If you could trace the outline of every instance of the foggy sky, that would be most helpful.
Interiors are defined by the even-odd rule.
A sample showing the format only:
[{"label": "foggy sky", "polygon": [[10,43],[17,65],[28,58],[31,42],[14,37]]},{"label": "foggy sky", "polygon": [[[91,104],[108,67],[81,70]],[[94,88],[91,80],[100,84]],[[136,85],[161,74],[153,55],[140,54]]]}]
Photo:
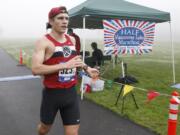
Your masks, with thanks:
[{"label": "foggy sky", "polygon": [[[47,22],[48,18],[48,13],[51,8],[55,6],[63,5],[70,9],[75,6],[81,3],[86,0],[4,0],[6,1],[1,1],[0,8],[0,19],[1,17],[0,26],[0,38],[34,38],[41,37],[46,32],[45,27],[45,23]],[[173,38],[175,41],[178,40],[180,41],[179,34],[180,36],[180,20],[178,15],[180,12],[180,8],[178,8],[178,0],[165,0],[167,1],[159,0],[127,0],[129,1],[138,4],[146,6],[160,10],[168,12],[170,12],[171,16],[172,24]],[[167,22],[165,23],[157,24],[156,27],[156,31],[155,36],[157,36],[160,40],[164,39],[168,39],[170,35],[169,28],[169,23]],[[93,39],[94,31],[92,35],[90,32],[90,35]],[[78,31],[81,36],[82,32],[78,30]]]}]

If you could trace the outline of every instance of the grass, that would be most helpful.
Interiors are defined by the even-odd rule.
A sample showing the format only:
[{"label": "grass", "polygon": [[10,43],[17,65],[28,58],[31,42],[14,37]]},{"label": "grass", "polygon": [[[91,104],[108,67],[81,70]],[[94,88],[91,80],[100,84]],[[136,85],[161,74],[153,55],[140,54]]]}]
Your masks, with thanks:
[{"label": "grass", "polygon": [[0,48],[4,49],[7,53],[18,61],[19,61],[20,48],[22,50],[23,60],[23,64],[24,64],[28,67],[32,66],[31,65],[31,61],[32,55],[34,48],[35,39],[22,39],[24,40],[18,39],[15,39],[11,40],[0,40]]},{"label": "grass", "polygon": [[[119,62],[122,60],[127,63],[128,67],[128,74],[135,77],[140,81],[134,86],[139,87],[134,89],[135,98],[136,98],[139,109],[136,109],[133,101],[131,96],[127,94],[125,101],[124,113],[122,115],[121,110],[122,104],[122,100],[119,99],[118,106],[114,106],[119,90],[120,86],[117,84],[113,84],[112,88],[108,88],[105,84],[105,90],[101,92],[97,92],[88,94],[85,94],[85,97],[94,102],[106,108],[107,108],[116,113],[133,121],[138,124],[148,128],[154,131],[158,134],[163,135],[167,135],[167,125],[169,106],[169,97],[161,95],[149,103],[146,102],[147,98],[147,92],[149,90],[154,90],[161,93],[167,94],[171,94],[174,89],[170,87],[173,83],[172,70],[171,48],[170,43],[154,43],[157,44],[153,48],[153,52],[147,54],[141,55],[125,55],[119,56],[118,60]],[[14,57],[18,60],[19,52],[20,47],[25,53],[29,57],[25,58],[25,62],[30,68],[30,64],[33,48],[34,40],[22,40],[18,41],[0,41],[0,47],[6,50],[10,55]],[[108,79],[113,79],[121,75],[121,67],[119,63],[114,69],[112,66],[112,62],[105,62],[106,73],[101,77]],[[180,43],[175,43],[175,56],[176,78],[176,82],[180,82]],[[177,135],[180,135],[180,124],[178,124]],[[145,92],[137,88],[142,88],[146,90]]]}]

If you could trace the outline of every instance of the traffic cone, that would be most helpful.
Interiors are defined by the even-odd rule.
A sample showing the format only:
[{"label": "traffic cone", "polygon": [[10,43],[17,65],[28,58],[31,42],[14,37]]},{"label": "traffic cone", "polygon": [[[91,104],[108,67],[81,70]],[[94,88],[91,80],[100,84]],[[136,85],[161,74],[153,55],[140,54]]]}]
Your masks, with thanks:
[{"label": "traffic cone", "polygon": [[23,61],[22,49],[20,49],[19,56],[19,62],[18,66],[24,66]]},{"label": "traffic cone", "polygon": [[177,124],[178,114],[178,109],[180,102],[179,98],[178,100],[179,93],[175,91],[171,94],[172,96],[172,98],[170,100],[169,117],[168,122],[168,135],[176,135]]}]

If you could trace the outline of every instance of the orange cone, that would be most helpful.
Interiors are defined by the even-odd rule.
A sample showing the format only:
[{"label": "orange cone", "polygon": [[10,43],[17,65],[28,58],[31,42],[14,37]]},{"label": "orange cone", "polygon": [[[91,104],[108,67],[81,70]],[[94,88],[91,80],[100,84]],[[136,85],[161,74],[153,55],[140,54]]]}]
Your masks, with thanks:
[{"label": "orange cone", "polygon": [[20,49],[19,56],[19,62],[18,66],[23,66],[23,60],[22,49]]},{"label": "orange cone", "polygon": [[177,124],[178,114],[178,109],[180,102],[178,98],[177,97],[179,96],[178,92],[173,92],[172,94],[172,98],[170,100],[169,116],[168,123],[168,135],[176,135]]}]

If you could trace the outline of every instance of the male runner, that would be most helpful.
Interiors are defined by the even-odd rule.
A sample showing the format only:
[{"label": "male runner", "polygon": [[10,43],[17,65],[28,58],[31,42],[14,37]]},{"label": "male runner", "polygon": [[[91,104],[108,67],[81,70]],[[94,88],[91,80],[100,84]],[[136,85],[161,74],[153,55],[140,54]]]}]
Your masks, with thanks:
[{"label": "male runner", "polygon": [[65,135],[78,135],[78,131],[80,122],[80,115],[77,94],[75,90],[75,86],[77,82],[76,68],[82,68],[86,71],[91,75],[96,69],[91,68],[84,64],[80,58],[81,57],[76,55],[75,44],[75,39],[65,34],[68,25],[69,19],[68,13],[66,7],[60,6],[62,7],[56,7],[51,9],[48,16],[49,17],[48,28],[51,28],[51,32],[43,37],[37,41],[32,59],[32,73],[35,75],[43,75],[43,83],[44,87],[42,95],[42,100],[40,112],[40,119],[41,121],[38,126],[38,135],[44,135],[48,133],[52,125],[56,115],[59,110],[63,122]]}]

